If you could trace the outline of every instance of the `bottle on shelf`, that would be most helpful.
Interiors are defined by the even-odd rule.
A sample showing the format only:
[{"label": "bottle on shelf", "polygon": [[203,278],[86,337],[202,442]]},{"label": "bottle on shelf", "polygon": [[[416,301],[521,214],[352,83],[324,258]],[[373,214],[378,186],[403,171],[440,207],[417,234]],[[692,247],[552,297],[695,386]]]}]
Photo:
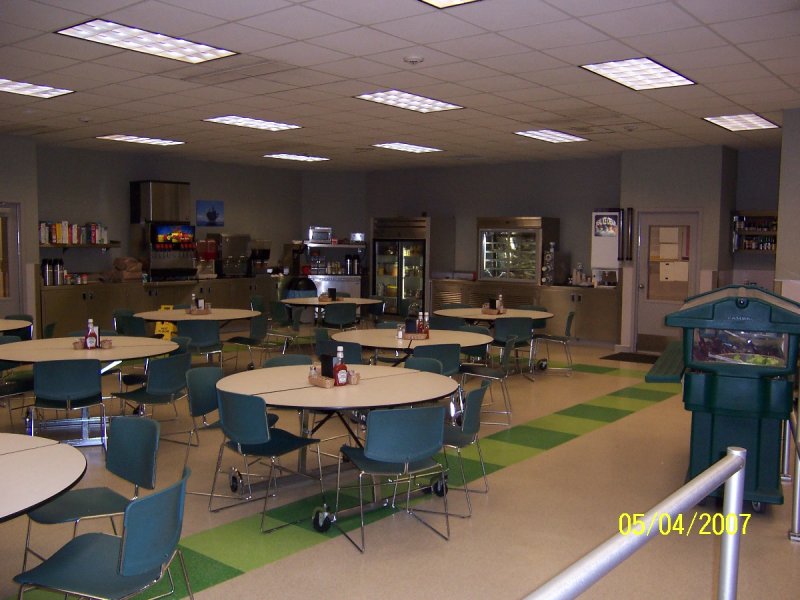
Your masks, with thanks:
[{"label": "bottle on shelf", "polygon": [[344,361],[344,351],[343,346],[337,346],[337,350],[335,362],[333,369],[334,386],[346,385],[348,381],[348,371],[347,366]]},{"label": "bottle on shelf", "polygon": [[99,342],[98,329],[94,326],[93,319],[89,318],[88,321],[87,331],[85,335],[84,342],[85,348],[90,349],[94,349],[99,346]]},{"label": "bottle on shelf", "polygon": [[504,309],[503,298],[502,294],[499,294],[497,299],[496,306],[498,312],[503,312]]},{"label": "bottle on shelf", "polygon": [[194,309],[198,307],[197,302],[197,298],[195,293],[192,293],[191,296],[191,307]]}]

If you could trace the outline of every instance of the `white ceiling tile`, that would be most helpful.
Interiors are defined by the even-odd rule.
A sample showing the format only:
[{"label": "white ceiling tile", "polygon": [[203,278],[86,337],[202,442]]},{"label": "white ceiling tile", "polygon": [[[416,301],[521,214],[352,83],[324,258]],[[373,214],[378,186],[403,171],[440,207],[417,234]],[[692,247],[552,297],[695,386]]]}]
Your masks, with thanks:
[{"label": "white ceiling tile", "polygon": [[575,19],[561,21],[528,27],[523,27],[504,31],[503,36],[537,50],[579,44],[583,44],[601,41],[608,39],[606,34]]},{"label": "white ceiling tile", "polygon": [[486,0],[451,9],[451,14],[466,21],[476,24],[486,29],[497,30],[511,29],[562,20],[568,15],[554,7],[550,4],[538,0],[505,0],[501,2],[495,2],[491,0]]},{"label": "white ceiling tile", "polygon": [[682,8],[704,22],[709,23],[716,23],[749,18],[766,15],[797,8],[797,0],[677,0],[677,4]]},{"label": "white ceiling tile", "polygon": [[726,39],[734,43],[741,43],[772,39],[796,35],[800,30],[800,10],[793,10],[745,20],[730,21],[713,26],[714,30]]},{"label": "white ceiling tile", "polygon": [[240,0],[225,2],[217,0],[160,0],[163,2],[178,7],[198,12],[225,20],[235,21],[272,11],[292,6],[290,2],[283,0]]},{"label": "white ceiling tile", "polygon": [[664,2],[600,15],[585,17],[583,21],[614,37],[626,37],[682,29],[700,25],[700,22],[672,3]]},{"label": "white ceiling tile", "polygon": [[62,2],[59,6],[49,6],[33,0],[4,0],[2,4],[2,11],[0,11],[0,20],[16,25],[34,29],[40,32],[49,32],[63,27],[72,25],[86,19],[86,15],[77,11],[64,9]]},{"label": "white ceiling tile", "polygon": [[386,22],[374,25],[374,28],[392,35],[421,44],[425,44],[485,33],[484,29],[471,24],[442,12],[438,12],[434,14],[429,14]]},{"label": "white ceiling tile", "polygon": [[[106,15],[106,19],[122,24],[168,35],[182,37],[191,32],[207,29],[222,23],[222,19],[162,3],[155,0],[144,0],[144,1],[110,13]],[[191,39],[195,42],[206,43],[201,39]]]},{"label": "white ceiling tile", "polygon": [[354,23],[314,10],[301,6],[291,6],[258,16],[245,19],[240,22],[250,27],[286,36],[295,40],[302,40],[334,33],[354,28]]},{"label": "white ceiling tile", "polygon": [[727,45],[726,41],[707,27],[692,27],[685,29],[675,30],[637,36],[625,37],[624,42],[634,48],[641,51],[641,55],[648,56],[704,49]]},{"label": "white ceiling tile", "polygon": [[368,2],[342,2],[342,0],[312,0],[304,4],[306,6],[352,22],[367,25],[398,19],[421,14],[435,14],[435,10],[418,2],[399,2],[395,0],[372,0]]},{"label": "white ceiling tile", "polygon": [[268,49],[273,47],[292,42],[293,40],[285,36],[259,30],[236,23],[227,23],[193,33],[191,37],[203,40],[203,43],[236,52],[245,53]]},{"label": "white ceiling tile", "polygon": [[304,42],[296,42],[274,47],[262,51],[253,52],[252,55],[274,60],[281,61],[296,66],[311,66],[329,62],[346,58],[350,58],[350,55]]},{"label": "white ceiling tile", "polygon": [[340,76],[350,78],[359,78],[368,77],[373,75],[390,73],[398,71],[398,67],[390,67],[384,64],[363,58],[351,58],[330,63],[323,64],[315,66],[315,70]]},{"label": "white ceiling tile", "polygon": [[750,62],[749,56],[733,46],[728,45],[719,47],[711,48],[700,51],[681,52],[673,54],[655,55],[653,59],[689,78],[694,80],[693,71],[697,69],[712,67],[725,67],[736,64],[744,64]]},{"label": "white ceiling tile", "polygon": [[472,79],[464,84],[471,89],[492,93],[497,93],[528,88],[532,85],[529,81],[510,75],[502,75],[485,78]]},{"label": "white ceiling tile", "polygon": [[419,69],[418,73],[439,79],[454,81],[461,81],[496,76],[504,74],[496,70],[488,68],[473,62],[463,61],[460,62]]},{"label": "white ceiling tile", "polygon": [[602,0],[602,2],[588,2],[584,0],[558,0],[557,5],[559,9],[573,16],[585,16],[606,13],[612,13],[624,10],[658,3],[664,0]]},{"label": "white ceiling tile", "polygon": [[756,42],[741,44],[741,50],[757,60],[762,60],[793,57],[797,58],[800,54],[800,34],[794,36]]},{"label": "white ceiling tile", "polygon": [[594,43],[549,49],[546,54],[576,66],[608,61],[639,57],[639,53],[629,46],[617,40],[609,40]]},{"label": "white ceiling tile", "polygon": [[800,63],[795,56],[764,60],[760,62],[765,68],[776,74],[780,75],[795,74],[800,73]]},{"label": "white ceiling tile", "polygon": [[482,65],[507,73],[528,73],[534,71],[551,69],[569,66],[565,62],[548,55],[541,52],[525,52],[522,53],[487,59],[479,59],[476,62]]},{"label": "white ceiling tile", "polygon": [[485,59],[526,52],[526,47],[496,34],[483,34],[448,41],[429,44],[432,48],[471,60]]},{"label": "white ceiling tile", "polygon": [[79,64],[77,61],[67,58],[58,57],[28,50],[17,46],[0,46],[0,64],[4,68],[8,66],[35,71],[46,71],[60,69]]},{"label": "white ceiling tile", "polygon": [[18,47],[59,57],[77,60],[90,60],[128,52],[118,48],[65,36],[50,33],[26,40],[17,44]]},{"label": "white ceiling tile", "polygon": [[330,49],[356,56],[365,56],[389,50],[413,46],[414,43],[368,28],[362,27],[343,32],[315,38],[314,43]]}]

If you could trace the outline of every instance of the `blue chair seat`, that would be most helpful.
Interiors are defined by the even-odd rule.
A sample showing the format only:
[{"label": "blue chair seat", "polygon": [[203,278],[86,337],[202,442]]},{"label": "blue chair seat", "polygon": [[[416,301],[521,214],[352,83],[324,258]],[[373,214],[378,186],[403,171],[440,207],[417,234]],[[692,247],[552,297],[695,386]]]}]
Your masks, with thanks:
[{"label": "blue chair seat", "polygon": [[[314,438],[303,438],[281,429],[270,427],[270,438],[268,442],[257,444],[242,444],[241,446],[235,442],[228,441],[226,445],[230,449],[238,453],[240,448],[244,454],[254,456],[279,456],[299,449],[309,445],[319,443],[319,440]],[[277,417],[275,417],[273,423],[277,421]],[[268,414],[268,422],[271,415]]]},{"label": "blue chair seat", "polygon": [[[102,533],[87,533],[73,539],[60,549],[44,563],[14,577],[14,581],[19,584],[38,585],[44,581],[50,589],[70,590],[74,593],[85,593],[90,589],[93,596],[115,599],[128,597],[151,585],[153,581],[160,579],[161,573],[158,567],[133,575],[119,576],[119,558],[122,547],[122,538]],[[75,567],[83,564],[83,568]]]},{"label": "blue chair seat", "polygon": [[[405,463],[388,462],[372,459],[366,456],[363,448],[343,445],[340,450],[345,457],[358,469],[376,475],[392,476],[405,471]],[[442,466],[432,458],[428,458],[421,460],[409,463],[408,468],[408,472],[413,472],[424,471],[430,469],[438,469]]]},{"label": "blue chair seat", "polygon": [[471,433],[466,433],[459,427],[446,425],[444,430],[443,445],[461,448],[465,447],[474,442],[475,434]]},{"label": "blue chair seat", "polygon": [[496,367],[492,367],[483,365],[466,363],[468,364],[462,364],[460,368],[460,373],[472,376],[497,379],[501,379],[505,377],[505,372],[502,368]]},{"label": "blue chair seat", "polygon": [[77,488],[70,491],[29,512],[30,518],[40,524],[56,524],[65,522],[65,515],[69,515],[69,520],[78,520],[89,517],[100,517],[121,514],[130,503],[131,499],[106,487],[96,488]]}]

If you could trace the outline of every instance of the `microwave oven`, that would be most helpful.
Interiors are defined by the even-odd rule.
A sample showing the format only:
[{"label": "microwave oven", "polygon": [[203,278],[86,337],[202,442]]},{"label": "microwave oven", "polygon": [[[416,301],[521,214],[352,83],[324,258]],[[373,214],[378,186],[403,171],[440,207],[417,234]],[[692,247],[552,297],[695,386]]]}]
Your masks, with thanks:
[{"label": "microwave oven", "polygon": [[308,230],[308,241],[315,243],[328,244],[332,243],[333,235],[333,231],[331,227],[310,226]]}]

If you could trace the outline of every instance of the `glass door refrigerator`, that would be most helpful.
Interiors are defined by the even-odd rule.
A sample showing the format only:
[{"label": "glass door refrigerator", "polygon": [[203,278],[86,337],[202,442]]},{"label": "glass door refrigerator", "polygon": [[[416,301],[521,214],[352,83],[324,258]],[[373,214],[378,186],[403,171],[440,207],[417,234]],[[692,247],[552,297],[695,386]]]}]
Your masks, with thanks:
[{"label": "glass door refrigerator", "polygon": [[383,297],[386,302],[385,313],[400,315],[419,312],[426,309],[426,297],[428,290],[428,218],[388,219],[377,219],[373,221],[373,242],[372,265],[373,279],[372,294]]}]

